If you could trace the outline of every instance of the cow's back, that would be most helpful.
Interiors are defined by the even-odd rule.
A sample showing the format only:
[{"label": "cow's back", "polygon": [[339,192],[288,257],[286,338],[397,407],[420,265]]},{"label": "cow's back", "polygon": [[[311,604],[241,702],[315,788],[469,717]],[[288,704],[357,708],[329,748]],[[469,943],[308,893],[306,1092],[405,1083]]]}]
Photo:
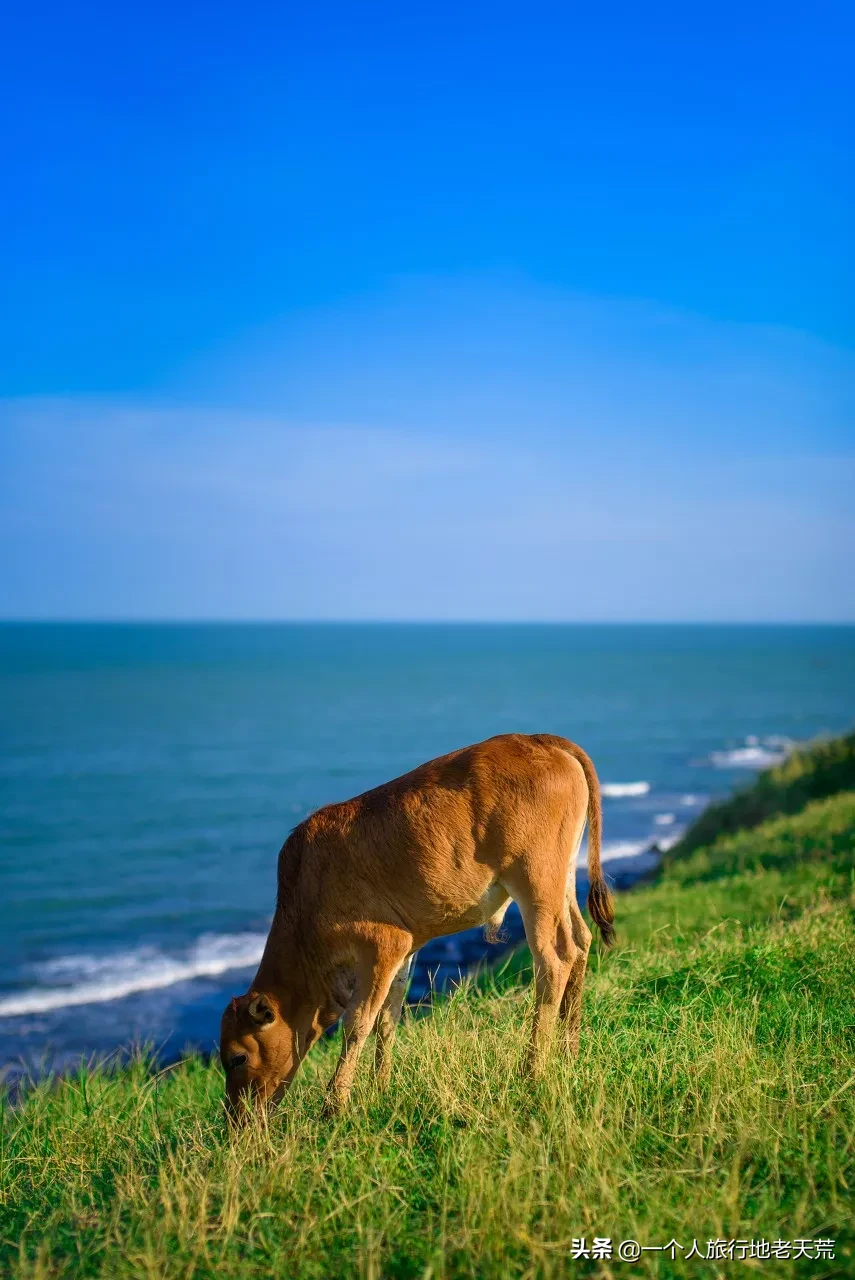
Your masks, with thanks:
[{"label": "cow's back", "polygon": [[323,807],[296,828],[280,855],[280,890],[299,897],[305,912],[314,917],[385,916],[402,920],[418,934],[429,938],[480,922],[481,906],[504,869],[517,859],[558,841],[573,787],[585,789],[584,777],[559,737],[500,735],[429,761],[406,774],[347,801]]}]

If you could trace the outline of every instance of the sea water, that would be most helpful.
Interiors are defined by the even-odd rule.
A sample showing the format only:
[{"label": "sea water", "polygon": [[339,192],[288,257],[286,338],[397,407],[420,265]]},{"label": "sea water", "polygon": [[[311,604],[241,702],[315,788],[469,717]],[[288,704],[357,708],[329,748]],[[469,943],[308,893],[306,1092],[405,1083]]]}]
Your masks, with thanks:
[{"label": "sea water", "polygon": [[[316,807],[357,794],[448,750],[503,732],[546,732],[568,735],[591,753],[603,784],[606,871],[623,884],[678,836],[707,803],[785,755],[793,742],[846,729],[855,721],[855,628],[800,626],[324,625],[8,625],[0,626],[0,1058],[6,1072],[67,1066],[80,1058],[147,1041],[169,1056],[189,1045],[213,1048],[225,999],[246,988],[258,960],[275,901],[276,854],[289,830]],[[418,997],[488,952],[477,933],[439,942],[423,955],[412,991]]]}]

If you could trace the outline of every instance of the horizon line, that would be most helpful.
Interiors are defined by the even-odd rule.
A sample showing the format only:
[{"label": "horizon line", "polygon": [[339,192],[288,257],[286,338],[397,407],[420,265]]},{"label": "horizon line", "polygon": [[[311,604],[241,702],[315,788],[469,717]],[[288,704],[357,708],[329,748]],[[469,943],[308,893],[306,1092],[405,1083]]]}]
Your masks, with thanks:
[{"label": "horizon line", "polygon": [[0,626],[250,626],[254,627],[297,626],[515,626],[557,627],[660,626],[735,627],[739,626],[836,627],[854,627],[855,619],[679,619],[595,619],[431,618],[322,618],[197,617],[191,618],[162,616],[142,617],[125,616],[59,617],[0,617]]}]

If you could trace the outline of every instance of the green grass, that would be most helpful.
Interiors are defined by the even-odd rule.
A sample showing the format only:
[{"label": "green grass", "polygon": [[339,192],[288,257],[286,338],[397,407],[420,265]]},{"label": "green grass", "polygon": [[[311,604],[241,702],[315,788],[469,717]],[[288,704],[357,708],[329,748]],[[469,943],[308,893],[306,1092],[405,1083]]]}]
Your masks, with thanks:
[{"label": "green grass", "polygon": [[[469,984],[425,1017],[407,1019],[398,1039],[392,1089],[379,1095],[364,1063],[350,1115],[333,1122],[321,1116],[322,1087],[333,1065],[334,1043],[313,1054],[275,1119],[229,1143],[221,1120],[221,1071],[195,1058],[158,1075],[144,1060],[117,1074],[89,1070],[61,1083],[41,1082],[4,1113],[0,1157],[0,1272],[16,1277],[402,1277],[731,1274],[735,1270],[818,1276],[855,1274],[855,898],[855,792],[848,791],[712,844],[672,863],[657,882],[618,900],[619,943],[611,953],[592,955],[580,1057],[570,1061],[556,1048],[546,1079],[533,1088],[519,1072],[530,1005],[524,953]],[[651,1251],[635,1264],[569,1260],[574,1237],[659,1244],[723,1239],[835,1237],[835,1262],[682,1262]]]}]

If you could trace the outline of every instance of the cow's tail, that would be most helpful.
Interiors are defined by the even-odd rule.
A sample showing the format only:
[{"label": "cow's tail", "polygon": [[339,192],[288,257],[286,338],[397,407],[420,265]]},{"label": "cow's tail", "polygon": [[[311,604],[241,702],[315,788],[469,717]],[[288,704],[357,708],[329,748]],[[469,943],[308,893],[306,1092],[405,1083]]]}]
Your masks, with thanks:
[{"label": "cow's tail", "polygon": [[610,946],[614,940],[614,910],[612,897],[602,873],[601,850],[602,811],[600,785],[593,762],[583,749],[572,743],[568,743],[572,755],[582,767],[588,787],[587,823],[588,827],[588,864],[589,890],[587,902],[589,913],[599,929],[605,946]]}]

